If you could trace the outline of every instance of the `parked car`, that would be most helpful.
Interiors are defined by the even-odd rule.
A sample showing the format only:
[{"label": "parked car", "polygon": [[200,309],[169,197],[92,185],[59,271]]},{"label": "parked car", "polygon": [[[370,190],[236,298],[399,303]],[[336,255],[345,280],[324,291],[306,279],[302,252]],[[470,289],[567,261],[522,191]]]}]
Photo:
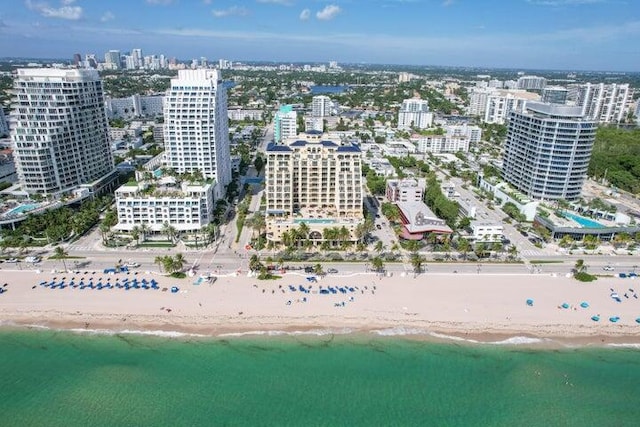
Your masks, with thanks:
[{"label": "parked car", "polygon": [[41,258],[37,256],[29,256],[25,258],[25,262],[32,263],[39,263],[41,260]]},{"label": "parked car", "polygon": [[18,259],[14,258],[8,258],[10,259],[5,259],[5,261],[3,262],[10,263],[18,263],[19,261]]},{"label": "parked car", "polygon": [[613,271],[615,270],[614,267],[607,265],[608,266],[604,266],[603,269],[605,271]]},{"label": "parked car", "polygon": [[327,271],[327,273],[331,274],[335,274],[338,273],[338,270],[334,268],[329,268]]},{"label": "parked car", "polygon": [[382,228],[380,224],[376,224],[376,228],[379,230],[383,229]]},{"label": "parked car", "polygon": [[309,266],[305,266],[304,268],[304,272],[307,273],[313,273],[314,271],[313,267]]},{"label": "parked car", "polygon": [[135,268],[140,267],[140,263],[130,261],[124,264],[126,267]]}]

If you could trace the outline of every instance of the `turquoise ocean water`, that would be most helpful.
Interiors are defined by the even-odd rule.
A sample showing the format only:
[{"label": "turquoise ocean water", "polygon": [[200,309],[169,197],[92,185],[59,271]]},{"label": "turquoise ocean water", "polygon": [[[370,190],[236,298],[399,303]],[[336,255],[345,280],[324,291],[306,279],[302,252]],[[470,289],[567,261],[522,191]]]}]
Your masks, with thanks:
[{"label": "turquoise ocean water", "polygon": [[640,351],[632,349],[579,349],[543,350],[511,346],[456,344],[412,341],[400,338],[361,335],[285,337],[247,337],[227,339],[172,339],[133,335],[90,335],[56,331],[0,330],[0,426],[419,426],[640,426]]}]

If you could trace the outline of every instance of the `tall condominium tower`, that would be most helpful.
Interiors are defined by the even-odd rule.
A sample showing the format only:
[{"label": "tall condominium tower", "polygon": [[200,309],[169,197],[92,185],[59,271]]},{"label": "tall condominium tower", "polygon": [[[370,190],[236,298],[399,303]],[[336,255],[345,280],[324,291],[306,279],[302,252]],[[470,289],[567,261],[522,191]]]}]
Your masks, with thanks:
[{"label": "tall condominium tower", "polygon": [[321,132],[309,132],[283,144],[271,144],[267,147],[266,188],[267,239],[276,242],[282,241],[284,233],[305,223],[308,227],[308,235],[304,237],[318,243],[325,240],[341,240],[332,231],[343,229],[342,240],[356,240],[356,228],[363,220],[362,206],[363,202],[362,162],[360,149],[356,146],[326,139]]},{"label": "tall condominium tower", "polygon": [[121,67],[121,54],[119,50],[109,50],[105,55],[105,61],[106,65],[112,69],[120,69]]},{"label": "tall condominium tower", "polygon": [[0,105],[0,137],[3,137],[9,134],[9,128],[8,123],[5,116],[4,111]]},{"label": "tall condominium tower", "polygon": [[628,84],[595,84],[587,83],[578,87],[577,105],[582,106],[582,113],[584,116],[602,123],[612,123],[623,121],[625,117],[627,103],[631,97],[630,89]]},{"label": "tall condominium tower", "polygon": [[332,100],[327,96],[323,95],[319,95],[312,98],[312,117],[323,117],[330,116],[331,114]]},{"label": "tall condominium tower", "polygon": [[189,173],[199,170],[204,177],[215,179],[215,192],[216,198],[222,197],[226,187],[231,181],[230,152],[228,129],[226,88],[224,88],[221,76],[218,70],[179,70],[178,77],[171,80],[171,85],[165,97],[164,114],[165,124],[164,128],[165,156],[166,164],[179,173]]},{"label": "tall condominium tower", "polygon": [[274,124],[274,137],[276,143],[280,143],[288,139],[293,138],[297,135],[297,113],[293,109],[291,105],[285,105],[280,107],[279,111],[275,113]]},{"label": "tall condominium tower", "polygon": [[554,200],[560,199],[575,200],[580,196],[583,183],[586,176],[597,127],[597,122],[582,117],[581,108],[533,102],[528,102],[524,112],[512,112],[509,119],[508,132],[503,161],[503,178],[526,195],[535,199]]},{"label": "tall condominium tower", "polygon": [[407,129],[414,127],[421,129],[430,127],[433,121],[433,114],[429,112],[428,101],[420,99],[415,98],[411,99],[405,99],[398,113],[398,129]]},{"label": "tall condominium tower", "polygon": [[83,184],[89,184],[112,174],[114,169],[104,105],[102,82],[97,71],[86,69],[18,69],[14,83],[13,126],[11,136],[15,149],[18,175],[25,192],[47,195],[68,190]]}]

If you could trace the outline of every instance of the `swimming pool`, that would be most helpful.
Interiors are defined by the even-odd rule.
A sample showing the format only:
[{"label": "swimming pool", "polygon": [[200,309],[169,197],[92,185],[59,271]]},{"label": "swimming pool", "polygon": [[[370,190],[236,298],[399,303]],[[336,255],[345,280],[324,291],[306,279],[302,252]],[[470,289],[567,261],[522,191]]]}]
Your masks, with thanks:
[{"label": "swimming pool", "polygon": [[306,218],[302,219],[294,219],[294,223],[298,224],[303,222],[309,224],[332,224],[336,222],[334,219],[316,218]]},{"label": "swimming pool", "polygon": [[247,178],[245,179],[245,183],[250,184],[260,184],[265,180],[262,178],[257,177],[255,178]]},{"label": "swimming pool", "polygon": [[12,209],[9,211],[7,211],[5,215],[9,216],[12,215],[18,215],[35,209],[40,205],[38,204],[25,204]]},{"label": "swimming pool", "polygon": [[153,174],[155,178],[160,178],[163,174],[162,170],[161,169],[157,169],[153,171]]},{"label": "swimming pool", "polygon": [[605,226],[597,222],[587,218],[567,212],[562,212],[565,217],[574,221],[581,225],[582,227],[589,228],[605,228]]}]

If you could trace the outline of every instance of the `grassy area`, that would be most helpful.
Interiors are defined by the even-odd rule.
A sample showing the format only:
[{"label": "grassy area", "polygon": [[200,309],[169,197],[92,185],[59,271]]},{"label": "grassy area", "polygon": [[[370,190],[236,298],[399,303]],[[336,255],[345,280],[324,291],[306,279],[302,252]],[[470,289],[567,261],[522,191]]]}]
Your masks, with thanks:
[{"label": "grassy area", "polygon": [[172,248],[176,246],[176,245],[170,242],[145,242],[138,244],[138,247],[157,248]]},{"label": "grassy area", "polygon": [[529,263],[532,264],[561,264],[565,262],[562,260],[530,260]]},{"label": "grassy area", "polygon": [[65,259],[86,259],[86,257],[78,256],[62,256],[53,255],[48,257],[48,259],[52,260]]}]

